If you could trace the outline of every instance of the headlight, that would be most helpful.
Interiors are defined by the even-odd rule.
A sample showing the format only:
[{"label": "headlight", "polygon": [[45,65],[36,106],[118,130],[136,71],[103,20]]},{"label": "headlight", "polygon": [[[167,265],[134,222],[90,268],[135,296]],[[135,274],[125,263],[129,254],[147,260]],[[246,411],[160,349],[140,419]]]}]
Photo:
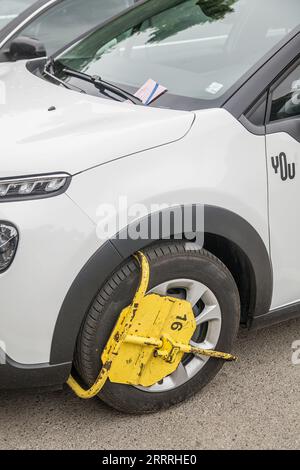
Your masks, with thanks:
[{"label": "headlight", "polygon": [[0,202],[5,202],[11,200],[19,200],[52,197],[66,191],[71,181],[71,176],[64,173],[57,173],[59,174],[44,175],[11,179],[0,179]]},{"label": "headlight", "polygon": [[0,272],[4,271],[9,267],[13,260],[15,255],[18,243],[18,232],[16,228],[8,223],[4,222],[0,222]]}]

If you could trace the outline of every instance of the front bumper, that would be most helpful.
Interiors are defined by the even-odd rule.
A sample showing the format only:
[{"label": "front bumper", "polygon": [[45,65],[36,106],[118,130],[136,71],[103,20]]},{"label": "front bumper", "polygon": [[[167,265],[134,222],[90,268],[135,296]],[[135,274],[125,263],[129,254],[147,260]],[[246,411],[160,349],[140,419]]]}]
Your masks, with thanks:
[{"label": "front bumper", "polygon": [[[0,348],[13,360],[5,366],[0,366],[0,382],[6,382],[6,377],[12,375],[11,382],[18,381],[18,377],[24,377],[26,382],[31,381],[38,383],[43,370],[48,377],[48,382],[52,381],[54,372],[50,359],[53,336],[60,310],[69,289],[77,275],[85,264],[99,247],[95,225],[65,193],[54,198],[15,202],[0,203],[0,220],[6,220],[15,225],[19,233],[19,245],[14,259],[9,269],[0,275],[0,297],[1,301],[0,328]],[[64,336],[67,341],[68,331],[64,331]],[[73,358],[66,358],[67,362]]]}]

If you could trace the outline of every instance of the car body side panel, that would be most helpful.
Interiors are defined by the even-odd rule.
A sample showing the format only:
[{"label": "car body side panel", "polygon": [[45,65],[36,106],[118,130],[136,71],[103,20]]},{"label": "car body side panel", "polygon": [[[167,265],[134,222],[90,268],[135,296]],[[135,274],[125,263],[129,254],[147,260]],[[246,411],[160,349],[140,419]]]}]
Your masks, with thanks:
[{"label": "car body side panel", "polygon": [[[289,304],[300,301],[300,273],[299,269],[300,261],[299,238],[299,231],[300,227],[299,220],[299,177],[298,173],[299,169],[300,143],[285,132],[278,132],[267,136],[268,165],[269,175],[270,201],[270,231],[272,260],[274,269],[274,295],[272,305],[272,310]],[[276,162],[278,158],[279,167],[276,172],[273,166]]]}]

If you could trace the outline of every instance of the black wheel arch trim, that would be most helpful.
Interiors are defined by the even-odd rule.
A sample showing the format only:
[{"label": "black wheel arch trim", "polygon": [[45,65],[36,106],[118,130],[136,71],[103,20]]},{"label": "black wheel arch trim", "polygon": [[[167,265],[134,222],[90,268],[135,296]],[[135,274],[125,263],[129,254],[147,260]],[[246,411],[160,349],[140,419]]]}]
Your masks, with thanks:
[{"label": "black wheel arch trim", "polygon": [[0,390],[29,389],[33,389],[37,388],[43,390],[59,390],[67,380],[70,374],[72,366],[72,362],[51,365],[47,363],[43,364],[35,364],[27,365],[19,363],[10,358],[1,348],[0,351]]},{"label": "black wheel arch trim", "polygon": [[[104,243],[90,259],[82,269],[74,281],[65,298],[59,313],[53,336],[50,359],[50,364],[59,364],[72,361],[77,337],[82,323],[91,304],[102,285],[119,266],[125,260],[137,251],[145,248],[160,239],[150,239],[126,240],[121,237],[116,237]],[[228,210],[214,206],[204,206],[205,234],[213,234],[228,239],[242,250],[250,262],[255,277],[255,298],[252,303],[253,307],[251,314],[256,317],[264,314],[270,310],[273,288],[273,280],[271,263],[267,249],[262,239],[256,230],[242,217]],[[174,238],[180,234],[170,233]],[[182,206],[177,208],[182,211]]]},{"label": "black wheel arch trim", "polygon": [[263,315],[253,317],[253,318],[249,324],[249,328],[254,329],[260,329],[271,326],[280,324],[287,321],[294,320],[300,318],[300,301],[292,304],[276,308],[270,311]]}]

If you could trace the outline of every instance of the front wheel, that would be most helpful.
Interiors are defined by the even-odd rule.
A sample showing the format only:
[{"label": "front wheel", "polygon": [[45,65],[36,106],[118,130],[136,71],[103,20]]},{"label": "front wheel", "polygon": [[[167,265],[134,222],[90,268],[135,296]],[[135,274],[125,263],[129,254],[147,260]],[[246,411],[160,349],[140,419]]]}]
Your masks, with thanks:
[{"label": "front wheel", "polygon": [[[196,249],[193,245],[183,242],[169,242],[158,244],[144,250],[150,264],[151,271],[149,292],[188,300],[192,304],[197,326],[191,344],[204,349],[214,349],[230,353],[237,332],[240,318],[240,302],[238,290],[231,274],[221,261],[204,249]],[[77,371],[87,386],[92,386],[101,368],[100,357],[121,311],[131,303],[138,285],[140,271],[137,263],[131,258],[125,262],[111,277],[101,289],[94,301],[87,315],[78,338],[75,360]],[[151,387],[137,387],[112,383],[108,381],[99,396],[104,402],[121,411],[129,413],[145,413],[167,408],[188,398],[200,390],[213,378],[223,365],[223,360],[185,355],[178,369],[172,374]]]}]

